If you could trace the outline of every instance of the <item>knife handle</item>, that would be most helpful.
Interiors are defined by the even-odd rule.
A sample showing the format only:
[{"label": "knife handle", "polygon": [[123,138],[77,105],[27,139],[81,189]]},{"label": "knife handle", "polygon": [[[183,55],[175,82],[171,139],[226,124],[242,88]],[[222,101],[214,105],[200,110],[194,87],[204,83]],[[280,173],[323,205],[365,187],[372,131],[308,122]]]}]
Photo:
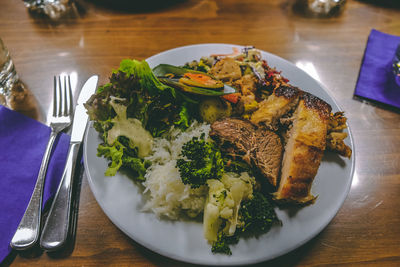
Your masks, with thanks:
[{"label": "knife handle", "polygon": [[45,153],[43,157],[38,176],[31,198],[25,212],[15,233],[10,244],[11,247],[17,250],[25,250],[30,248],[34,246],[37,242],[39,238],[41,218],[43,191],[48,163],[54,142],[57,136],[57,132],[52,131],[47,145]]},{"label": "knife handle", "polygon": [[69,148],[67,160],[61,181],[58,188],[51,207],[45,224],[42,233],[40,241],[40,245],[44,250],[51,251],[57,250],[63,247],[67,240],[70,226],[71,212],[71,207],[73,180],[76,164],[78,154],[81,142],[71,142]]}]

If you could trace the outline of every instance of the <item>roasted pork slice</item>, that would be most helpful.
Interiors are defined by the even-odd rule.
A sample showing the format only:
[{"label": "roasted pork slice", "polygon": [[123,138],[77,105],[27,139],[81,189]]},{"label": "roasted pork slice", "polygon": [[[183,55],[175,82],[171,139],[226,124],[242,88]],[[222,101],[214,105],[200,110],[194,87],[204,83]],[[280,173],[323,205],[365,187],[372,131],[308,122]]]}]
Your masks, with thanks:
[{"label": "roasted pork slice", "polygon": [[226,119],[214,122],[211,126],[210,136],[214,139],[223,143],[228,143],[231,148],[233,147],[235,153],[241,156],[245,161],[258,169],[262,175],[266,177],[273,186],[277,185],[279,175],[282,156],[282,151],[283,147],[279,136],[275,133],[266,129],[258,128],[250,122],[246,120],[234,118],[226,118]]},{"label": "roasted pork slice", "polygon": [[252,114],[251,119],[251,123],[258,124],[262,123],[268,126],[274,127],[282,116],[295,109],[302,91],[296,87],[288,85],[283,85],[276,88],[270,96],[265,100],[259,103],[259,108]]},{"label": "roasted pork slice", "polygon": [[298,105],[293,115],[293,124],[288,136],[282,163],[281,178],[278,189],[274,194],[275,200],[303,204],[313,203],[315,198],[310,192],[313,181],[317,173],[326,145],[327,128],[331,109],[330,105],[318,98],[308,93],[303,92]]}]

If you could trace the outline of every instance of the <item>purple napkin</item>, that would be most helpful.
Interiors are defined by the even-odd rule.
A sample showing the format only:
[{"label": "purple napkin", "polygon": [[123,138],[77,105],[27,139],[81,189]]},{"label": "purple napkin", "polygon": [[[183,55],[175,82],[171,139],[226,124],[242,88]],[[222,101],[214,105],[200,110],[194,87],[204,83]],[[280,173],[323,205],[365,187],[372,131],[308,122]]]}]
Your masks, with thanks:
[{"label": "purple napkin", "polygon": [[[35,184],[43,156],[50,134],[50,128],[34,120],[14,111],[8,109],[0,105],[0,265],[12,250],[9,244],[16,230],[28,204]],[[56,140],[53,148],[53,152],[49,162],[44,192],[44,204],[49,198],[55,194],[62,175],[68,151],[70,137],[62,133]]]},{"label": "purple napkin", "polygon": [[396,36],[380,32],[373,29],[369,36],[362,63],[354,95],[389,105],[400,109],[400,85],[397,84],[396,77],[393,72],[393,61],[397,47],[400,43],[400,36]]}]

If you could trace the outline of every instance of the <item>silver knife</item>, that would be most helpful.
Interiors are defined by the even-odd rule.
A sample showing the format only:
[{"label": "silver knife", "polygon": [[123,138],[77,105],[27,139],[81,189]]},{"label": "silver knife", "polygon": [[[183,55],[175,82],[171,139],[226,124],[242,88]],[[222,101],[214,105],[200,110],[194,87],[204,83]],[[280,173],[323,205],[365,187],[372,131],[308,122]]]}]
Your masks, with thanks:
[{"label": "silver knife", "polygon": [[44,250],[51,251],[57,250],[63,247],[67,240],[70,226],[71,212],[71,201],[72,195],[73,179],[78,154],[80,146],[82,142],[88,120],[88,116],[83,105],[95,92],[98,80],[98,76],[94,75],[87,80],[82,89],[79,95],[77,105],[75,109],[71,138],[67,159],[60,184],[58,188],[51,207],[41,235],[40,245]]}]

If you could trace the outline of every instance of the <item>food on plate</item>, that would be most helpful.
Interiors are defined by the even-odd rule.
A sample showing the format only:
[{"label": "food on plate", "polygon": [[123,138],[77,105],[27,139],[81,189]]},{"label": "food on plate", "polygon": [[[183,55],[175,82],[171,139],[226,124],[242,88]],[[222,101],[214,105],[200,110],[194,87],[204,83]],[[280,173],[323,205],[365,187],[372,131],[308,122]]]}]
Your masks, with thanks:
[{"label": "food on plate", "polygon": [[200,87],[214,89],[221,89],[225,86],[224,85],[221,81],[214,79],[210,76],[205,74],[189,73],[185,73],[179,80],[179,82],[190,86]]},{"label": "food on plate", "polygon": [[170,219],[177,220],[183,216],[191,218],[195,218],[203,212],[207,194],[207,186],[205,185],[194,188],[191,185],[183,183],[177,166],[177,160],[180,156],[182,148],[185,144],[189,142],[195,137],[200,138],[204,133],[205,139],[208,139],[209,125],[202,123],[194,122],[184,131],[174,127],[166,134],[164,138],[155,138],[153,145],[153,153],[145,159],[152,163],[147,169],[145,176],[145,180],[142,184],[145,188],[144,193],[147,197],[143,210],[153,212],[159,217],[165,217]]},{"label": "food on plate", "polygon": [[230,117],[232,114],[232,107],[230,103],[219,98],[206,98],[199,103],[199,114],[202,120],[209,123],[213,123],[213,122],[223,118]]},{"label": "food on plate", "polygon": [[266,99],[262,100],[258,105],[258,109],[251,115],[251,121],[255,124],[264,124],[272,128],[276,128],[280,118],[287,114],[295,109],[298,103],[301,90],[295,87],[288,85],[282,85],[273,90],[272,94]]},{"label": "food on plate", "polygon": [[210,69],[209,73],[218,79],[219,79],[225,82],[232,82],[232,81],[240,79],[242,76],[242,72],[240,66],[234,59],[229,57],[226,57],[216,62],[214,66]]},{"label": "food on plate", "polygon": [[326,145],[327,128],[331,109],[330,105],[318,98],[308,93],[303,92],[297,108],[292,117],[293,123],[288,135],[289,137],[286,143],[282,165],[281,178],[277,192],[274,194],[276,200],[282,200],[302,204],[310,203],[316,198],[310,192],[312,183],[317,173]]},{"label": "food on plate", "polygon": [[352,153],[351,149],[344,143],[344,139],[347,137],[347,133],[341,131],[347,128],[346,124],[347,118],[344,116],[344,112],[337,112],[330,115],[328,127],[327,144],[327,149],[345,157],[350,158]]},{"label": "food on plate", "polygon": [[176,166],[179,170],[180,176],[183,183],[190,185],[191,188],[197,188],[203,185],[205,185],[208,179],[220,179],[223,173],[224,165],[221,153],[214,143],[208,142],[204,138],[205,134],[204,133],[199,137],[194,137],[188,142],[183,145],[181,149],[180,157],[177,161]]},{"label": "food on plate", "polygon": [[210,136],[215,139],[220,143],[222,148],[227,150],[227,153],[241,157],[244,161],[258,169],[263,176],[274,186],[277,186],[278,177],[280,172],[280,168],[283,148],[280,137],[275,133],[269,130],[257,127],[246,120],[234,118],[227,118],[222,120],[214,122],[211,126]]},{"label": "food on plate", "polygon": [[145,61],[123,60],[118,69],[113,71],[109,83],[101,86],[85,105],[94,127],[99,132],[102,142],[98,147],[97,155],[107,158],[108,165],[104,175],[111,176],[122,170],[139,186],[143,188],[143,212],[153,212],[160,218],[179,220],[185,218],[203,221],[204,238],[210,243],[212,252],[231,254],[231,247],[243,236],[252,236],[267,232],[274,225],[279,225],[280,221],[275,212],[275,207],[282,202],[292,205],[310,204],[316,199],[311,193],[311,187],[325,150],[329,149],[343,156],[351,157],[351,150],[345,143],[346,118],[342,112],[331,113],[331,108],[326,102],[294,86],[276,69],[269,66],[256,48],[247,47],[227,55],[213,55],[179,66],[161,64],[152,69]]},{"label": "food on plate", "polygon": [[214,179],[207,180],[207,185],[209,190],[205,205],[203,225],[205,238],[210,242],[213,243],[217,241],[219,233],[221,232],[225,235],[232,236],[235,232],[239,223],[240,223],[238,218],[240,205],[243,200],[247,200],[252,197],[254,180],[254,177],[251,177],[245,172],[239,175],[227,172],[229,173],[224,173],[220,180]]},{"label": "food on plate", "polygon": [[[138,147],[139,139],[144,139],[143,135],[148,140],[160,136],[173,126],[183,129],[189,127],[193,102],[179,91],[163,84],[156,78],[148,65],[145,61],[140,62],[135,60],[122,60],[119,69],[114,71],[110,78],[110,82],[98,88],[97,93],[92,96],[85,105],[91,120],[94,120],[94,128],[102,135],[103,143],[99,146],[98,155],[109,159],[110,163],[105,175],[113,176],[121,168],[130,172],[135,179],[144,180],[145,172],[150,163],[143,158],[148,152],[149,147],[145,145],[142,149]],[[139,136],[133,136],[125,133],[134,130],[144,134]],[[128,123],[133,127],[126,130]],[[120,129],[115,131],[116,127]],[[146,152],[142,153],[144,148]]]},{"label": "food on plate", "polygon": [[209,96],[218,96],[222,95],[235,93],[236,89],[230,86],[226,85],[221,81],[210,75],[199,71],[193,70],[186,68],[174,66],[166,64],[160,64],[153,69],[153,72],[161,82],[172,87],[185,92],[193,94]]}]

